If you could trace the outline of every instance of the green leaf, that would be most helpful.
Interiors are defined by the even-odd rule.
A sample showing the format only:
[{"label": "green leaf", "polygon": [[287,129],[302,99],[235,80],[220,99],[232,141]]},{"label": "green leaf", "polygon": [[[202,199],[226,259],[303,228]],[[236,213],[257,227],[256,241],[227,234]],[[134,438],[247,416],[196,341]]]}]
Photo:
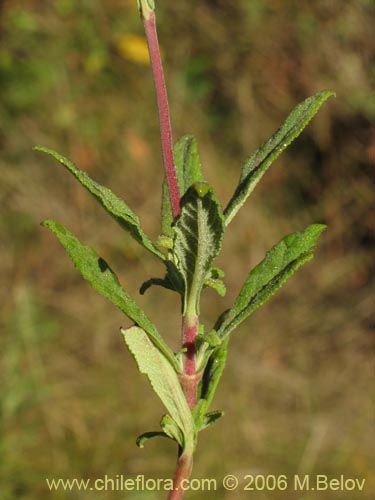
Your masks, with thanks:
[{"label": "green leaf", "polygon": [[174,225],[175,237],[173,250],[177,268],[183,276],[185,284],[185,295],[184,314],[199,315],[199,301],[201,289],[209,276],[213,261],[220,251],[224,228],[224,222],[220,205],[207,183],[197,183],[188,189],[181,201],[181,212]]},{"label": "green leaf", "polygon": [[[154,390],[168,411],[171,419],[175,422],[182,433],[184,442],[182,447],[192,452],[195,445],[195,430],[193,418],[180,384],[177,374],[173,366],[170,362],[164,355],[150,340],[147,334],[140,328],[135,326],[125,330],[121,330],[127,345],[136,362],[141,373],[145,374],[148,378]],[[175,433],[171,425],[171,420],[167,419],[164,423],[164,431],[168,431],[175,438]]]},{"label": "green leaf", "polygon": [[157,437],[164,437],[173,440],[183,447],[184,443],[184,438],[182,433],[175,421],[168,415],[164,415],[160,423],[160,424],[164,432],[158,431],[153,431],[144,433],[137,438],[136,443],[138,447],[143,448],[146,441],[152,438]]},{"label": "green leaf", "polygon": [[303,231],[297,232],[290,234],[283,239],[269,251],[264,259],[251,271],[231,309],[221,316],[215,327],[215,329],[220,337],[224,338],[241,322],[273,295],[290,276],[302,265],[306,262],[312,259],[315,246],[320,235],[327,226],[320,224],[315,224],[308,227]]},{"label": "green leaf", "polygon": [[66,229],[55,221],[47,220],[41,224],[45,227],[51,230],[56,236],[69,255],[75,266],[96,291],[109,300],[128,316],[133,321],[144,329],[158,348],[163,351],[175,368],[181,370],[173,353],[165,343],[154,325],[141,309],[137,306],[135,302],[122,288],[116,275],[108,265],[90,246],[82,244],[79,240]]},{"label": "green leaf", "polygon": [[224,297],[226,294],[226,287],[223,281],[218,279],[207,279],[204,284],[204,285],[209,287],[213,289],[217,292],[219,296]]},{"label": "green leaf", "polygon": [[229,341],[229,337],[223,341],[221,345],[214,350],[209,359],[203,374],[201,389],[201,398],[206,401],[206,411],[209,407],[213,399],[217,386],[225,367],[227,356],[227,346]]},{"label": "green leaf", "polygon": [[308,98],[297,106],[289,115],[286,120],[271,138],[263,144],[246,160],[241,169],[241,174],[239,182],[234,194],[224,212],[227,226],[244,203],[268,168],[302,131],[314,116],[325,101],[331,96],[336,94],[331,91],[323,91]]},{"label": "green leaf", "polygon": [[162,187],[162,199],[161,220],[162,222],[161,227],[162,235],[168,237],[172,237],[173,231],[171,227],[173,223],[173,217],[168,187],[166,179],[164,179]]},{"label": "green leaf", "polygon": [[227,347],[229,340],[229,335],[221,344],[220,346],[210,351],[211,353],[206,364],[200,386],[200,395],[198,403],[193,411],[194,418],[197,430],[201,430],[207,426],[207,411],[211,404],[217,388],[220,379],[225,367],[227,356]]},{"label": "green leaf", "polygon": [[[173,153],[176,170],[179,189],[182,197],[190,186],[197,182],[204,182],[201,164],[195,138],[190,134],[182,137],[174,146]],[[172,236],[173,232],[171,228],[173,221],[172,211],[170,201],[167,184],[164,179],[162,197],[162,234],[168,236]]]},{"label": "green leaf", "polygon": [[170,438],[174,440],[182,447],[184,446],[184,438],[183,434],[175,421],[168,415],[164,415],[160,423],[161,426],[163,430]]},{"label": "green leaf", "polygon": [[146,432],[137,437],[136,441],[136,445],[140,448],[144,447],[145,442],[155,437],[162,437],[170,439],[172,439],[171,437],[164,432],[158,431],[149,431],[151,432]]},{"label": "green leaf", "polygon": [[205,281],[204,286],[207,286],[213,288],[220,296],[224,297],[226,293],[226,287],[224,283],[221,278],[225,275],[223,274],[225,274],[223,270],[219,268],[212,268],[211,267],[210,272]]},{"label": "green leaf", "polygon": [[179,141],[174,145],[173,154],[177,172],[177,176],[180,190],[182,195],[184,194],[190,186],[198,182],[205,182],[202,172],[202,168],[197,146],[196,140],[193,135],[188,134],[179,139]]},{"label": "green leaf", "polygon": [[102,186],[93,180],[84,172],[74,165],[74,163],[53,150],[38,145],[34,150],[43,152],[52,156],[70,172],[71,172],[84,188],[91,193],[94,197],[116,221],[124,229],[139,243],[145,248],[164,261],[165,257],[146,235],[141,227],[139,219],[135,213],[126,205],[124,201],[119,198],[109,189]]},{"label": "green leaf", "polygon": [[166,274],[164,278],[153,277],[143,283],[140,288],[140,294],[144,294],[151,286],[160,286],[166,289],[171,290],[183,295],[184,291],[184,282],[183,278],[181,274],[178,270],[175,264],[170,260],[166,260],[165,263],[167,270]]},{"label": "green leaf", "polygon": [[200,430],[199,428],[200,431],[205,429],[214,423],[225,414],[222,410],[215,410],[204,415],[204,416],[201,423]]},{"label": "green leaf", "polygon": [[141,285],[139,292],[142,296],[151,286],[159,286],[170,290],[174,290],[173,286],[171,284],[167,279],[157,278],[150,278]]},{"label": "green leaf", "polygon": [[206,343],[211,347],[217,347],[221,345],[222,343],[222,339],[218,336],[216,331],[211,329],[208,333],[204,333],[199,336],[201,340],[202,343]]}]

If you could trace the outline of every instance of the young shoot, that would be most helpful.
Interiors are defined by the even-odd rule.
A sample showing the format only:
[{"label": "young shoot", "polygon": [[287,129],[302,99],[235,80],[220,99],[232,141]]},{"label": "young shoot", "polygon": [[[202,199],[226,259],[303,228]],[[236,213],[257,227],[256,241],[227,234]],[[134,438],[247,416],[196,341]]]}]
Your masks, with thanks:
[{"label": "young shoot", "polygon": [[155,243],[144,231],[137,216],[127,204],[110,190],[100,185],[68,159],[49,148],[38,146],[34,149],[46,153],[67,169],[133,239],[166,267],[164,276],[151,278],[141,286],[141,293],[156,284],[180,295],[181,301],[181,332],[175,332],[181,339],[181,349],[175,354],[167,344],[153,322],[124,289],[110,266],[90,247],[82,243],[67,229],[53,220],[46,220],[41,224],[54,233],[76,267],[93,288],[120,309],[134,323],[129,329],[120,329],[123,338],[141,373],[146,375],[153,389],[164,405],[166,413],[160,420],[160,430],[145,433],[138,437],[136,443],[141,449],[147,440],[160,435],[176,442],[178,448],[177,464],[169,500],[180,500],[184,494],[184,481],[190,477],[199,433],[223,416],[223,410],[212,410],[211,405],[226,362],[228,343],[236,327],[268,300],[295,271],[312,258],[319,237],[325,228],[324,224],[314,224],[286,236],[269,250],[263,260],[249,271],[232,306],[221,314],[213,325],[201,325],[200,320],[200,297],[206,287],[211,287],[221,296],[225,296],[224,272],[214,265],[220,252],[226,228],[243,206],[257,184],[273,162],[300,134],[322,105],[334,93],[328,90],[317,93],[296,106],[273,136],[248,157],[241,166],[238,184],[227,206],[222,206],[212,187],[205,180],[195,138],[186,134],[173,145],[169,108],[156,28],[155,4],[153,0],[137,0],[147,40],[158,106],[164,174],[160,170],[161,190],[161,221],[160,236]]}]

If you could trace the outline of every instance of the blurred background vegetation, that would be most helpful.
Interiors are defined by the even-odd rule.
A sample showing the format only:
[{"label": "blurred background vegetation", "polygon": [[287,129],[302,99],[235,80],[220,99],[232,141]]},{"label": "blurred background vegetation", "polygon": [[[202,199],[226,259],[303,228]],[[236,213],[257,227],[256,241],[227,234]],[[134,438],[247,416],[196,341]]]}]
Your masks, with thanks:
[{"label": "blurred background vegetation", "polygon": [[[370,476],[373,447],[371,384],[373,379],[370,329],[372,317],[370,282],[374,194],[369,171],[375,156],[375,143],[370,126],[375,114],[375,104],[370,88],[375,71],[371,58],[374,46],[371,22],[374,17],[372,0],[251,0],[180,0],[157,2],[159,31],[168,85],[175,139],[186,132],[196,135],[206,175],[225,205],[238,181],[240,162],[273,133],[296,103],[327,87],[336,91],[338,98],[329,100],[302,135],[274,165],[228,229],[219,264],[226,270],[227,296],[224,300],[207,290],[203,300],[203,320],[209,324],[231,303],[250,268],[283,236],[316,221],[328,224],[314,261],[303,268],[263,309],[257,312],[233,335],[228,363],[214,406],[225,410],[227,416],[201,435],[193,476],[222,478],[226,474],[320,474],[367,478],[366,493],[257,492],[252,499],[369,499],[375,482]],[[163,409],[137,370],[120,337],[119,327],[130,323],[81,279],[55,238],[38,224],[47,217],[56,219],[93,247],[114,267],[126,289],[135,296],[142,281],[163,270],[117,226],[67,172],[50,159],[31,150],[36,143],[51,147],[72,159],[98,181],[113,189],[139,214],[144,228],[156,239],[159,229],[160,188],[162,171],[155,98],[146,49],[135,0],[1,0],[0,5],[0,139],[1,155],[0,218],[1,328],[0,499],[66,498],[66,492],[48,492],[44,478],[95,478],[107,475],[170,477],[174,469],[175,445],[162,440],[150,442],[144,451],[134,447],[137,434],[157,428]],[[166,291],[152,289],[137,302],[146,309],[175,350],[179,344],[179,301]],[[95,492],[95,498],[165,498],[154,493]],[[248,499],[244,493],[204,493],[207,498]],[[69,498],[94,498],[90,492],[71,492]]]}]

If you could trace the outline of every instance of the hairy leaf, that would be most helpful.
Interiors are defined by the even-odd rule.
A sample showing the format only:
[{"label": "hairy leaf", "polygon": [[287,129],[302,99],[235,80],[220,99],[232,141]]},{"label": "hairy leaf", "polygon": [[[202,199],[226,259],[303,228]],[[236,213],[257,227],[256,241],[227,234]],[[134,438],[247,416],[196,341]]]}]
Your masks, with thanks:
[{"label": "hairy leaf", "polygon": [[195,315],[199,313],[199,301],[201,289],[209,275],[213,261],[220,251],[224,228],[224,222],[220,205],[208,184],[204,183],[197,183],[188,189],[181,201],[181,212],[173,227],[175,232],[174,251],[177,267],[184,278],[185,286],[185,296],[184,313]]},{"label": "hairy leaf", "polygon": [[174,290],[170,283],[169,283],[167,279],[157,278],[151,278],[144,282],[143,282],[140,288],[139,292],[142,296],[151,286],[159,286],[167,289]]},{"label": "hairy leaf", "polygon": [[126,205],[124,201],[119,198],[109,189],[99,184],[90,178],[88,174],[76,167],[74,163],[53,150],[40,146],[38,146],[33,149],[49,154],[54,158],[70,172],[71,172],[84,188],[91,193],[94,197],[116,221],[123,228],[139,243],[145,248],[164,261],[165,257],[146,235],[141,227],[139,219],[135,213]]},{"label": "hairy leaf", "polygon": [[227,356],[227,348],[229,340],[229,336],[222,344],[215,349],[211,355],[206,366],[203,377],[202,382],[201,392],[201,396],[206,402],[206,411],[209,407],[213,399],[217,386],[225,367]]},{"label": "hairy leaf", "polygon": [[179,445],[183,447],[184,445],[184,438],[183,434],[181,430],[175,421],[167,414],[162,417],[160,424],[164,432],[172,439],[176,441]]},{"label": "hairy leaf", "polygon": [[[147,334],[140,328],[135,326],[125,330],[121,330],[127,345],[136,362],[141,373],[145,374],[148,378],[154,390],[166,408],[172,420],[177,424],[183,435],[184,441],[184,448],[188,448],[191,452],[195,445],[195,430],[192,415],[181,387],[176,371],[170,362],[164,355],[150,340]],[[175,434],[171,428],[171,420],[167,419],[164,423],[164,430]]]},{"label": "hairy leaf", "polygon": [[331,91],[323,91],[308,98],[297,106],[289,115],[286,120],[272,137],[258,148],[245,162],[241,169],[241,174],[239,182],[234,194],[224,212],[227,225],[230,222],[244,203],[268,168],[278,157],[302,131],[314,116],[325,101],[331,96],[336,95]]},{"label": "hairy leaf", "polygon": [[282,284],[302,265],[313,257],[313,251],[317,243],[318,238],[326,226],[321,224],[315,224],[308,227],[303,231],[292,233],[284,238],[267,253],[265,258],[251,271],[240,292],[232,308],[220,318],[215,327],[215,329],[220,337],[224,338],[241,322],[273,295]]},{"label": "hairy leaf", "polygon": [[[176,168],[177,177],[181,198],[190,186],[197,182],[204,182],[199,155],[195,138],[191,134],[183,136],[174,146],[173,151],[174,160]],[[167,184],[164,179],[162,195],[162,234],[169,236],[174,235],[171,227],[173,220],[172,212]]]},{"label": "hairy leaf", "polygon": [[175,367],[180,369],[173,353],[165,343],[154,325],[141,309],[137,306],[135,302],[125,291],[121,286],[116,275],[108,265],[90,246],[82,244],[79,240],[66,229],[55,221],[47,220],[41,224],[45,227],[51,230],[56,236],[69,255],[77,269],[96,291],[109,300],[128,316],[133,321],[144,329],[152,340],[164,353]]},{"label": "hairy leaf", "polygon": [[211,267],[210,272],[205,281],[204,286],[213,288],[220,296],[224,297],[226,293],[226,287],[224,283],[221,278],[224,276],[224,272],[221,269],[217,268],[212,268]]},{"label": "hairy leaf", "polygon": [[219,279],[212,279],[210,278],[205,281],[204,285],[213,289],[222,297],[224,297],[226,293],[226,287],[223,281]]},{"label": "hairy leaf", "polygon": [[145,443],[149,440],[155,437],[162,437],[170,439],[174,439],[164,432],[158,431],[149,431],[151,432],[146,432],[137,437],[136,441],[136,445],[140,448],[143,448]]},{"label": "hairy leaf", "polygon": [[[226,363],[227,355],[227,347],[229,340],[229,335],[221,344],[221,345],[212,350],[205,368],[200,386],[200,395],[198,403],[194,409],[194,418],[197,430],[201,430],[209,425],[208,421],[207,412],[211,404]],[[212,418],[216,420],[220,415]],[[216,415],[218,412],[212,412]]]},{"label": "hairy leaf", "polygon": [[138,447],[143,448],[145,442],[152,438],[157,437],[164,437],[173,440],[183,447],[184,443],[184,437],[182,432],[174,420],[168,415],[164,415],[160,423],[160,424],[164,432],[158,431],[153,431],[144,433],[137,438],[136,443]]},{"label": "hairy leaf", "polygon": [[203,430],[205,429],[214,423],[225,414],[222,410],[216,410],[205,414],[202,420],[201,425],[199,430]]}]

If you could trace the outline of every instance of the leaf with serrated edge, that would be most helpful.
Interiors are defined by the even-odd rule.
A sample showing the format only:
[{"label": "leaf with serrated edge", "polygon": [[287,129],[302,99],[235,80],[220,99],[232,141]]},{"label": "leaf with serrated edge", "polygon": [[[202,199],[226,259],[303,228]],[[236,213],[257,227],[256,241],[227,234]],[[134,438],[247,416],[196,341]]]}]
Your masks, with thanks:
[{"label": "leaf with serrated edge", "polygon": [[185,281],[185,297],[184,312],[196,316],[199,312],[199,299],[201,290],[211,268],[213,261],[220,251],[224,228],[224,222],[220,205],[208,184],[204,183],[197,183],[188,189],[181,201],[181,212],[174,225],[175,236],[174,245],[174,254],[177,260],[177,266]]},{"label": "leaf with serrated edge", "polygon": [[[173,150],[173,154],[179,188],[182,197],[190,186],[197,182],[204,182],[202,171],[201,163],[197,147],[196,140],[193,135],[189,134],[180,138],[174,146]],[[172,236],[173,232],[171,229],[173,219],[168,188],[165,180],[163,184],[162,203],[162,235]]]},{"label": "leaf with serrated edge", "polygon": [[133,321],[144,329],[153,341],[166,355],[176,369],[181,370],[173,353],[165,343],[154,325],[141,309],[137,306],[135,302],[125,291],[121,286],[117,277],[105,261],[97,255],[94,249],[87,245],[83,244],[63,226],[52,220],[46,220],[41,224],[45,227],[51,230],[56,236],[69,255],[75,266],[96,291],[109,300],[128,316]]},{"label": "leaf with serrated edge", "polygon": [[290,234],[283,239],[268,252],[265,257],[249,274],[233,306],[227,313],[222,316],[215,329],[221,338],[225,337],[241,322],[273,295],[288,278],[302,265],[313,257],[313,251],[317,243],[319,236],[326,226],[321,224],[314,224],[301,231]]},{"label": "leaf with serrated edge", "polygon": [[73,162],[51,149],[37,145],[34,150],[43,152],[50,155],[66,168],[80,183],[87,191],[91,193],[94,197],[114,219],[119,225],[123,228],[139,243],[144,247],[162,260],[165,260],[165,256],[157,248],[146,235],[141,227],[139,219],[135,213],[128,207],[124,201],[119,198],[109,189],[99,184],[88,176],[88,174],[78,168]]},{"label": "leaf with serrated edge", "polygon": [[308,98],[297,106],[289,115],[285,121],[273,136],[263,144],[246,160],[241,169],[241,174],[239,183],[224,212],[226,226],[230,222],[244,203],[268,168],[302,131],[314,116],[325,101],[331,96],[336,94],[331,91],[323,91]]},{"label": "leaf with serrated edge", "polygon": [[193,418],[180,384],[178,377],[174,368],[169,361],[150,340],[148,336],[141,328],[135,326],[125,330],[121,330],[127,345],[136,362],[141,373],[145,374],[148,378],[154,390],[166,408],[174,422],[178,425],[182,432],[184,437],[184,448],[192,452],[195,445],[195,431]]}]

